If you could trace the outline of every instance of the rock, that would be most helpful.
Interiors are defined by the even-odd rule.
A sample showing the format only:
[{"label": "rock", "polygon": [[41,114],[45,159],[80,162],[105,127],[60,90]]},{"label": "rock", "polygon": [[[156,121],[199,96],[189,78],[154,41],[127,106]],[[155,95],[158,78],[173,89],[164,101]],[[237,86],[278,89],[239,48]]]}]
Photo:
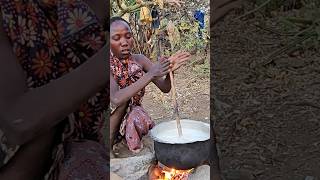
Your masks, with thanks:
[{"label": "rock", "polygon": [[116,174],[112,172],[110,174],[110,179],[113,180],[123,180],[121,177]]},{"label": "rock", "polygon": [[146,175],[148,171],[148,169],[151,164],[155,159],[155,155],[153,153],[149,153],[141,156],[130,157],[126,158],[119,158],[111,159],[110,162],[110,166],[111,172],[113,172],[118,175],[123,179],[138,180],[142,177]]},{"label": "rock", "polygon": [[[150,153],[143,156],[132,157],[126,158],[119,158],[111,159],[110,163],[111,165],[111,179],[114,180],[147,180],[148,178],[148,170],[151,164],[155,159],[155,155]],[[194,169],[192,173],[189,176],[188,180],[210,180],[210,166],[206,165],[202,165]]]},{"label": "rock", "polygon": [[305,180],[318,180],[318,178],[311,176],[307,176],[306,175]]},{"label": "rock", "polygon": [[197,167],[189,176],[188,180],[210,180],[210,166],[206,165],[202,165],[202,166]]},{"label": "rock", "polygon": [[121,142],[115,145],[114,144],[113,150],[114,155],[115,153],[116,158],[124,158],[140,156],[144,156],[145,154],[152,153],[154,152],[153,141],[150,136],[145,136],[142,138],[143,148],[139,153],[134,153],[129,150],[127,145],[124,140]]}]

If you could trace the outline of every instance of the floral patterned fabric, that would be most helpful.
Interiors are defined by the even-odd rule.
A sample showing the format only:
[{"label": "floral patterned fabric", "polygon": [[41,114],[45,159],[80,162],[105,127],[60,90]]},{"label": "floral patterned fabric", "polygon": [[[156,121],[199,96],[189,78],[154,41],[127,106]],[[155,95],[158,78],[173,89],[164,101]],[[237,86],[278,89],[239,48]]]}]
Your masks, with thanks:
[{"label": "floral patterned fabric", "polygon": [[[3,22],[3,27],[11,42],[13,50],[18,60],[27,76],[27,84],[29,89],[40,87],[54,80],[59,78],[75,69],[96,53],[106,44],[105,37],[105,33],[102,27],[94,13],[87,4],[80,0],[2,0],[0,3]],[[85,139],[94,141],[103,144],[102,133],[101,133],[104,122],[103,113],[106,110],[109,103],[109,94],[106,89],[97,94],[81,105],[77,111],[71,114],[59,125],[63,128],[60,141],[53,152],[54,163],[50,171],[47,175],[47,179],[52,179],[57,178],[59,166],[62,166],[62,162],[64,157],[65,142],[72,142]],[[9,147],[1,142],[0,155],[0,167],[9,161],[19,147]],[[0,138],[4,137],[0,129]]]},{"label": "floral patterned fabric", "polygon": [[[114,78],[118,84],[121,89],[129,86],[133,83],[135,82],[142,77],[144,73],[143,68],[142,66],[134,61],[131,55],[128,59],[122,60],[123,62],[116,57],[114,56],[112,52],[110,52],[110,69],[112,73]],[[142,101],[142,97],[144,96],[145,92],[145,88],[142,89],[142,90],[138,92],[135,96],[133,96],[130,102],[130,105],[141,105]]]},{"label": "floral patterned fabric", "polygon": [[[142,136],[146,135],[150,129],[154,126],[154,122],[153,122],[148,114],[142,106],[142,99],[145,93],[145,88],[142,89],[132,97],[129,103],[129,107],[125,116],[121,124],[119,131],[120,135],[117,140],[122,139],[122,136],[126,136],[125,137],[128,147],[131,151],[136,152],[140,150],[143,146],[141,140]],[[139,64],[134,61],[131,55],[128,59],[120,60],[116,57],[112,55],[112,52],[110,52],[110,68],[114,78],[121,90],[122,89],[129,86],[139,80],[144,74],[143,67]]]}]

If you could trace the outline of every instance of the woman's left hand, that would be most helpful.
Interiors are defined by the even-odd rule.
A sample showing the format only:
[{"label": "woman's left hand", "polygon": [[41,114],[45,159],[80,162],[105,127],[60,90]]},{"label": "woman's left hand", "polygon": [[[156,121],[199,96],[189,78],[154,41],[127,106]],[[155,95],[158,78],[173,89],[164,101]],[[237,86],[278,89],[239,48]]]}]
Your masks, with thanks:
[{"label": "woman's left hand", "polygon": [[179,51],[177,52],[168,58],[168,59],[170,62],[170,67],[171,71],[174,71],[178,69],[183,65],[187,62],[186,61],[190,59],[191,55],[189,52],[185,52]]}]

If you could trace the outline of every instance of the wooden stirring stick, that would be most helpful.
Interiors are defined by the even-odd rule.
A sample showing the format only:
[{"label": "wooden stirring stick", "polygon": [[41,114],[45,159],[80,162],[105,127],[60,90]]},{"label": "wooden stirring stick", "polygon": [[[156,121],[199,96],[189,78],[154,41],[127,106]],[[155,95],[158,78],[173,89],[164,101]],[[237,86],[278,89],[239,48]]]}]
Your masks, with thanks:
[{"label": "wooden stirring stick", "polygon": [[169,74],[170,75],[171,87],[171,91],[172,99],[173,103],[174,113],[176,116],[176,120],[177,126],[179,137],[183,136],[182,135],[182,129],[181,127],[180,118],[179,114],[177,101],[176,94],[175,84],[173,76],[173,72],[171,70]]},{"label": "wooden stirring stick", "polygon": [[[169,74],[170,75],[171,87],[171,93],[173,104],[174,111],[174,115],[176,115],[176,120],[178,132],[179,137],[183,136],[182,135],[182,130],[180,122],[180,116],[179,116],[177,100],[176,95],[175,83],[174,82],[173,73],[171,70]],[[161,42],[163,39],[162,35],[160,33],[158,36],[158,54],[157,52],[158,58],[158,62],[160,59],[161,53],[162,51]]]}]

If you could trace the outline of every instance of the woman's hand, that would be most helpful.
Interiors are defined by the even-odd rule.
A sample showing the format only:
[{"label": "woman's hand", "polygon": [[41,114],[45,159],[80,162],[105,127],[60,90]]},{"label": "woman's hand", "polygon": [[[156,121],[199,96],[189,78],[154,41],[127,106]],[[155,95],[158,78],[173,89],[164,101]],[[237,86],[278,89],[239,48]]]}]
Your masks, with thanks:
[{"label": "woman's hand", "polygon": [[161,56],[160,60],[151,67],[150,71],[149,71],[153,78],[157,78],[162,77],[167,74],[169,73],[170,69],[170,63],[169,59],[162,57]]},{"label": "woman's hand", "polygon": [[168,59],[170,62],[170,67],[171,71],[174,71],[178,69],[183,65],[187,62],[186,61],[190,59],[191,55],[190,53],[186,52],[179,51],[177,52],[168,58]]}]

